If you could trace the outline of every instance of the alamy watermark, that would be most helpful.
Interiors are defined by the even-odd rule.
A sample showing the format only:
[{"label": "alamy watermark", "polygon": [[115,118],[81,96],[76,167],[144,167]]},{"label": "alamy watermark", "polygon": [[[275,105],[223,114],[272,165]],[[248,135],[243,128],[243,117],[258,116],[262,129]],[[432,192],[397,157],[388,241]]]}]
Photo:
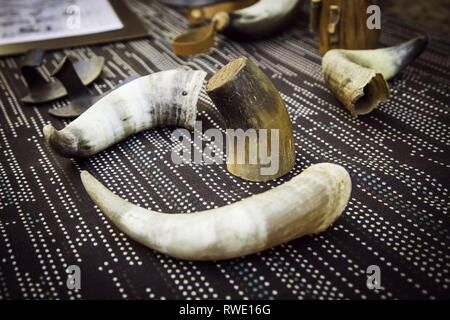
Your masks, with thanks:
[{"label": "alamy watermark", "polygon": [[377,5],[371,5],[367,7],[366,13],[371,15],[367,18],[366,24],[368,29],[370,30],[377,29],[381,29],[381,10],[379,6]]},{"label": "alamy watermark", "polygon": [[[248,129],[244,131],[243,129],[226,129],[225,134],[225,139],[227,147],[224,153],[224,131],[214,128],[207,129],[203,134],[201,121],[196,121],[194,128],[194,136],[192,140],[191,134],[187,129],[179,128],[173,131],[172,136],[173,141],[180,142],[172,149],[171,158],[174,164],[179,164],[186,163],[223,164],[225,160],[227,164],[257,164],[262,165],[260,169],[261,175],[272,175],[277,173],[279,168],[279,129]],[[203,149],[203,142],[207,143]]]},{"label": "alamy watermark", "polygon": [[66,273],[68,273],[67,280],[66,284],[68,289],[73,290],[80,290],[81,288],[81,271],[79,266],[77,265],[71,265],[66,268]]},{"label": "alamy watermark", "polygon": [[372,290],[377,289],[381,289],[381,271],[379,266],[375,265],[371,265],[367,268],[366,272],[368,276],[366,283],[368,289]]},{"label": "alamy watermark", "polygon": [[67,7],[65,12],[68,17],[66,21],[66,25],[67,29],[72,30],[81,28],[81,10],[79,6],[75,5],[71,5]]}]

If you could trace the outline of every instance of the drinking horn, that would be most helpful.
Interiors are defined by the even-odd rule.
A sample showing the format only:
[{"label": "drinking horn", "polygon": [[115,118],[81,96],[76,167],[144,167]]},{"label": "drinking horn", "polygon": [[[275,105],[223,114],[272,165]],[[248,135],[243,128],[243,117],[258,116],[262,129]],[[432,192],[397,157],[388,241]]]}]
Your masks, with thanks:
[{"label": "drinking horn", "polygon": [[199,94],[202,87],[206,72],[176,69],[160,72],[138,78],[116,89],[98,101],[63,129],[58,131],[50,124],[42,128],[46,140],[53,149],[59,154],[66,157],[87,157],[101,151],[135,133],[155,127],[178,126],[193,129],[196,116],[196,107]]},{"label": "drinking horn", "polygon": [[287,109],[278,91],[269,78],[251,60],[242,56],[232,61],[218,71],[208,82],[206,86],[207,93],[224,118],[227,131],[227,168],[230,173],[247,180],[254,181],[265,181],[277,178],[289,172],[295,166],[295,150],[292,126]]},{"label": "drinking horn", "polygon": [[418,56],[420,55],[427,45],[428,39],[426,36],[420,36],[396,46],[386,48],[371,50],[350,50],[334,49],[327,52],[324,56],[322,62],[322,68],[325,81],[339,100],[350,112],[354,117],[365,114],[370,113],[380,102],[388,100],[390,93],[387,81],[395,76]]},{"label": "drinking horn", "polygon": [[277,32],[288,24],[296,15],[303,0],[261,0],[256,3],[243,9],[229,12],[221,11],[215,14],[210,24],[199,28],[192,29],[172,39],[173,49],[174,53],[181,56],[189,56],[205,52],[214,45],[214,36],[216,31],[223,33],[233,38],[255,39],[269,36]]},{"label": "drinking horn", "polygon": [[139,207],[115,195],[90,174],[86,171],[81,172],[82,183],[90,197],[105,215],[123,232],[135,240],[148,247],[173,257],[190,260],[215,260],[228,259],[255,253],[292,240],[307,234],[314,234],[323,231],[340,216],[349,200],[351,189],[351,180],[346,170],[338,165],[327,163],[314,164],[289,181],[268,191],[226,206],[210,210],[186,214],[171,214],[161,213]]}]

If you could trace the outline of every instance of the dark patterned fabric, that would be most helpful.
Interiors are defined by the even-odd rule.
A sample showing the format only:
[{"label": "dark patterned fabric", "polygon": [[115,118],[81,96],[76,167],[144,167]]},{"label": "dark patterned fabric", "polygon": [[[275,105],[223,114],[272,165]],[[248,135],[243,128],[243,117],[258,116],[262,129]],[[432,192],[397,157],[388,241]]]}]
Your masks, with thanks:
[{"label": "dark patterned fabric", "polygon": [[[231,60],[241,55],[249,57],[270,77],[285,101],[293,124],[296,149],[296,167],[287,175],[269,183],[254,183],[241,180],[228,173],[224,165],[189,164],[175,165],[171,160],[171,150],[177,143],[171,139],[172,128],[150,130],[136,135],[92,157],[83,160],[58,157],[45,143],[41,128],[50,122],[59,130],[70,122],[47,114],[48,107],[60,107],[68,102],[64,99],[41,105],[22,105],[18,99],[28,91],[18,69],[19,57],[0,58],[0,299],[87,299],[91,298],[166,299],[378,299],[410,298],[429,299],[449,298],[449,125],[449,61],[450,43],[440,35],[429,30],[430,42],[425,52],[390,83],[392,97],[369,115],[354,120],[327,88],[323,80],[316,39],[308,32],[307,3],[295,24],[283,33],[268,40],[243,43],[217,36],[216,47],[207,53],[193,58],[180,58],[172,54],[169,39],[190,27],[181,13],[152,1],[128,1],[154,35],[150,38],[46,53],[43,70],[48,75],[65,53],[80,59],[97,55],[106,57],[103,76],[91,86],[96,94],[109,90],[129,75],[144,75],[181,66],[205,70],[209,77]],[[80,170],[87,170],[118,195],[143,207],[167,213],[190,212],[222,206],[274,187],[290,179],[312,164],[325,161],[340,164],[349,171],[354,185],[350,201],[341,217],[323,233],[305,237],[251,256],[219,262],[195,262],[173,259],[134,242],[113,226],[88,197],[79,178]],[[383,16],[381,46],[387,46],[403,42],[424,31]],[[220,116],[203,89],[199,102],[198,120],[202,121],[203,129],[223,126]],[[81,290],[68,290],[66,267],[77,264],[81,271]],[[382,289],[368,290],[366,269],[371,265],[380,266]]]}]

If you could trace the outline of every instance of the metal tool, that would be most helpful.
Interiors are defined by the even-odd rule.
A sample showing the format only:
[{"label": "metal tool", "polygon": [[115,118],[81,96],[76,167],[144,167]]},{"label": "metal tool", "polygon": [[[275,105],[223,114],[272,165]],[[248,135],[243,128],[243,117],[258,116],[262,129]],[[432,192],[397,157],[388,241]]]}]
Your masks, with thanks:
[{"label": "metal tool", "polygon": [[[29,93],[20,99],[23,102],[36,104],[51,101],[66,96],[68,93],[66,89],[60,81],[56,79],[52,79],[48,81],[42,76],[38,69],[38,68],[42,63],[44,52],[42,49],[32,49],[27,52],[21,67],[21,72],[24,77],[29,89]],[[77,61],[73,63],[73,69],[84,86],[93,82],[101,73],[104,63],[104,57],[94,57],[89,59]]]},{"label": "metal tool", "polygon": [[[74,66],[69,58],[66,56],[60,63],[52,75],[58,79],[67,89],[70,102],[68,105],[55,109],[49,109],[48,112],[53,115],[58,117],[71,118],[79,116],[101,98],[112,90],[96,96],[91,94],[86,86],[82,82],[75,71]],[[128,77],[120,84],[122,85],[137,78],[138,77]]]}]

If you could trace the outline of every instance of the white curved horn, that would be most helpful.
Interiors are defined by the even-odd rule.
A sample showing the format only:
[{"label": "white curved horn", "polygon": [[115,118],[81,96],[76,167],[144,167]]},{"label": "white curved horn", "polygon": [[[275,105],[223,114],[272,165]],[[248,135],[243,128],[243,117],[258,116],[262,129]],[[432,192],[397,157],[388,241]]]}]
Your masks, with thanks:
[{"label": "white curved horn", "polygon": [[227,259],[254,253],[289,241],[304,235],[317,233],[323,231],[341,215],[349,199],[351,191],[351,182],[348,172],[342,167],[334,164],[322,163],[310,167],[289,181],[268,191],[220,208],[188,214],[166,214],[144,209],[132,204],[113,194],[89,173],[84,170],[81,174],[82,182],[90,197],[116,226],[130,237],[144,245],[173,257],[192,260],[214,260]]},{"label": "white curved horn", "polygon": [[386,81],[392,78],[417,57],[424,49],[428,41],[427,37],[421,36],[407,42],[393,47],[372,50],[350,50],[336,49],[328,51],[324,56],[322,62],[322,68],[325,81],[336,96],[350,112],[354,116],[366,114],[372,111],[380,102],[388,100],[390,95],[389,86]]},{"label": "white curved horn", "polygon": [[44,136],[52,148],[61,155],[67,157],[86,157],[101,151],[135,133],[155,127],[174,126],[181,126],[192,130],[196,117],[196,107],[199,94],[207,72],[176,69],[156,73],[136,79],[113,91],[101,99],[63,129],[58,132],[52,125],[48,125],[43,128]]}]

